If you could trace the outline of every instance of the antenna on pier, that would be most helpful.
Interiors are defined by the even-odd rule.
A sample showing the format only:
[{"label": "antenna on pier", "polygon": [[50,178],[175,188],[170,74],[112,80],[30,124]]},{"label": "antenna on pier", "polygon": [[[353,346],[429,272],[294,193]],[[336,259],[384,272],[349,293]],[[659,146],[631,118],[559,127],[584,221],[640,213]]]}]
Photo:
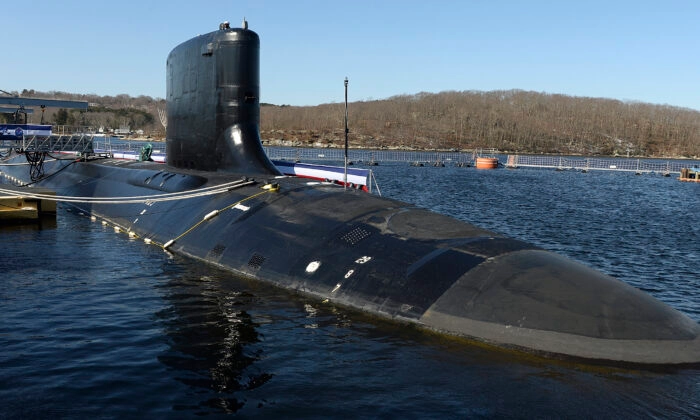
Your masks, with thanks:
[{"label": "antenna on pier", "polygon": [[164,109],[159,108],[157,109],[160,121],[164,128],[167,129],[167,117],[166,110]]}]

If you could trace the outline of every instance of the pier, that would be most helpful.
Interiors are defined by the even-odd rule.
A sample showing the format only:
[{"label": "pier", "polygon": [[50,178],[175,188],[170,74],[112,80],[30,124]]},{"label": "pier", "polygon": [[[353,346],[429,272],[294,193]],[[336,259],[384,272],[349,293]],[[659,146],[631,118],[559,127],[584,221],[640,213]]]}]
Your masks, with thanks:
[{"label": "pier", "polygon": [[56,196],[56,192],[45,188],[26,188],[7,185],[0,185],[0,223],[7,222],[19,222],[34,221],[38,220],[40,216],[45,214],[56,215],[56,202],[52,200],[27,197],[27,192]]}]

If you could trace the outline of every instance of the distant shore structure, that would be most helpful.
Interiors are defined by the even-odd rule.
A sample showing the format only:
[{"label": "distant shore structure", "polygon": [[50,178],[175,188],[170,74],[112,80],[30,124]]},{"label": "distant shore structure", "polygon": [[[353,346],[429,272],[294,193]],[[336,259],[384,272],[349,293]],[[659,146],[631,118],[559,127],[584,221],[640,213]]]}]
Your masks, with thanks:
[{"label": "distant shore structure", "polygon": [[682,168],[680,172],[679,180],[685,182],[700,182],[700,167],[694,167],[692,168]]},{"label": "distant shore structure", "polygon": [[523,167],[562,170],[575,170],[583,172],[595,171],[610,171],[633,172],[638,175],[647,173],[668,176],[673,173],[678,173],[689,164],[678,160],[646,159],[611,158],[559,156],[539,155],[508,155],[505,167],[513,169]]},{"label": "distant shore structure", "polygon": [[475,167],[478,169],[496,169],[498,166],[498,162],[499,164],[498,158],[492,157],[477,157],[475,163]]}]

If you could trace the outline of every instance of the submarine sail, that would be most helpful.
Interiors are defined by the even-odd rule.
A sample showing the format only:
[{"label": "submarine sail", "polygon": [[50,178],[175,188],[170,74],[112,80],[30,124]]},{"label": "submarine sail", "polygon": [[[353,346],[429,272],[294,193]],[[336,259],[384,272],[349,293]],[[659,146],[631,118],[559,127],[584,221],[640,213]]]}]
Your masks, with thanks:
[{"label": "submarine sail", "polygon": [[259,37],[255,32],[242,28],[222,27],[221,30],[197,37],[176,47],[167,58],[166,91],[167,105],[166,152],[169,165],[173,167],[209,171],[237,171],[249,174],[281,174],[262,150],[259,134],[260,108],[259,99]]},{"label": "submarine sail", "polygon": [[[618,363],[683,365],[700,363],[700,326],[687,316],[626,283],[536,246],[409,204],[326,183],[281,176],[262,149],[259,132],[259,37],[252,30],[221,25],[219,30],[193,38],[174,48],[167,60],[167,165],[150,162],[124,162],[113,159],[45,162],[46,177],[37,184],[56,190],[60,197],[83,197],[71,204],[165,249],[210,263],[236,273],[314,297],[439,332],[544,355]],[[2,170],[25,181],[30,175],[14,165]]]}]

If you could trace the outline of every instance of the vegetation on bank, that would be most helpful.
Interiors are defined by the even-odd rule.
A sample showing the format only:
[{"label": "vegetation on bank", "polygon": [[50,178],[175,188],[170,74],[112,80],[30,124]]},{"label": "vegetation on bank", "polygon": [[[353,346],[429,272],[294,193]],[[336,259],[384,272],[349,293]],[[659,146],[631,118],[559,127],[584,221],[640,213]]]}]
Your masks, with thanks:
[{"label": "vegetation on bank", "polygon": [[[516,90],[483,92],[476,91],[429,93],[396,96],[382,100],[354,102],[349,105],[350,142],[359,146],[371,148],[444,149],[468,149],[491,148],[514,153],[546,153],[667,157],[700,157],[700,112],[686,108],[598,98],[587,98]],[[262,137],[273,143],[338,147],[344,143],[344,103],[335,103],[310,107],[276,106],[263,106],[261,112]]]},{"label": "vegetation on bank", "polygon": [[[349,140],[352,146],[377,149],[396,148],[420,150],[439,149],[465,150],[491,148],[514,153],[546,153],[667,157],[700,157],[700,111],[672,106],[598,98],[589,98],[516,90],[502,91],[454,91],[396,96],[381,100],[353,102],[349,104]],[[146,96],[132,97],[128,95],[106,96],[72,94],[63,92],[39,92],[23,90],[19,96],[89,101],[89,111],[47,109],[43,118],[48,123],[109,128],[130,127],[156,139],[165,137],[165,131],[158,116],[158,109],[165,109],[165,100]],[[264,144],[324,147],[343,147],[345,104],[332,103],[315,106],[296,106],[263,104],[261,108],[261,136]],[[31,121],[39,122],[40,114],[36,110]]]}]

